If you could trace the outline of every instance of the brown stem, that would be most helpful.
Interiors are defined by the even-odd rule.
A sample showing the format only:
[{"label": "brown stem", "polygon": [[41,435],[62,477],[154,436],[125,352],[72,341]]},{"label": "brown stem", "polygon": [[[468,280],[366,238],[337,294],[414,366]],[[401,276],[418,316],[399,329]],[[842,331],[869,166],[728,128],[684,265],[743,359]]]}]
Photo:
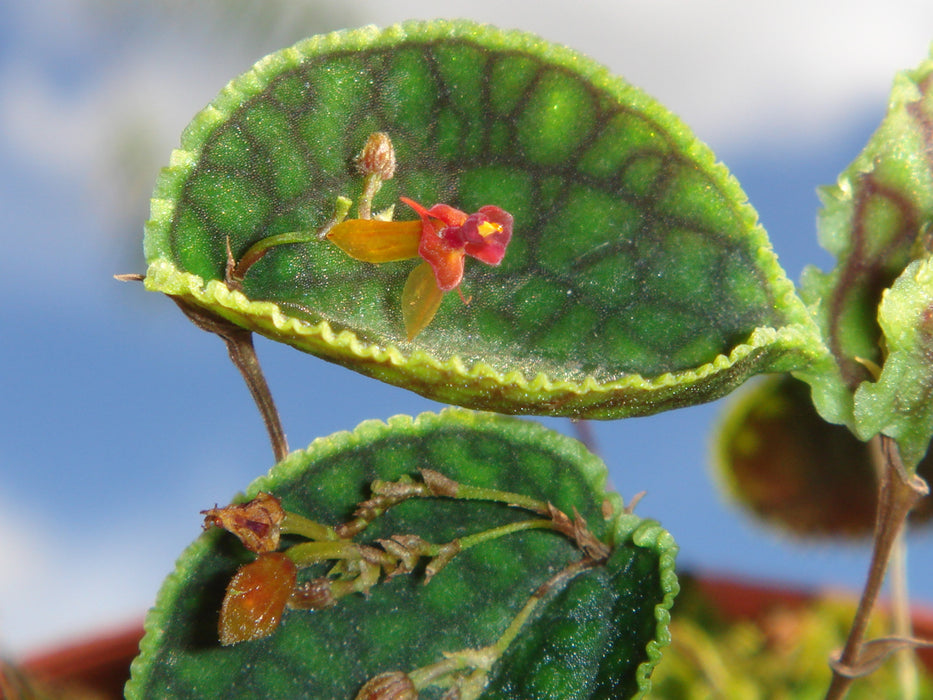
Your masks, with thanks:
[{"label": "brown stem", "polygon": [[911,509],[929,490],[925,482],[918,476],[908,473],[903,464],[895,440],[883,435],[872,439],[873,447],[881,457],[879,496],[874,535],[872,556],[867,579],[846,643],[838,659],[832,665],[833,677],[826,695],[826,700],[837,700],[843,697],[854,679],[852,675],[843,673],[843,669],[853,669],[858,667],[866,628],[882,585],[892,549]]},{"label": "brown stem", "polygon": [[230,358],[243,377],[261,415],[267,430],[276,462],[280,461],[286,457],[289,451],[285,434],[271,392],[265,379],[252,340],[252,333],[235,325],[225,319],[193,305],[178,297],[171,297],[191,321],[201,329],[216,334],[225,342]]}]

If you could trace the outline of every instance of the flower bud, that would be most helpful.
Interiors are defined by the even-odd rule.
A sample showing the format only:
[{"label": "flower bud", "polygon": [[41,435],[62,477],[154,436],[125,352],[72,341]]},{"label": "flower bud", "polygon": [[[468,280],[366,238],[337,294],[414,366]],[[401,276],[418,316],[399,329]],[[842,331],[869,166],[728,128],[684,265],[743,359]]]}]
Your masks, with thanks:
[{"label": "flower bud", "polygon": [[320,577],[305,582],[295,587],[288,602],[289,606],[296,609],[321,610],[336,604],[336,598],[333,593],[331,585],[332,581],[326,577]]},{"label": "flower bud", "polygon": [[360,173],[364,175],[374,174],[383,180],[391,179],[394,175],[396,164],[395,152],[390,137],[384,132],[374,132],[368,139],[362,150],[356,159],[356,164]]}]

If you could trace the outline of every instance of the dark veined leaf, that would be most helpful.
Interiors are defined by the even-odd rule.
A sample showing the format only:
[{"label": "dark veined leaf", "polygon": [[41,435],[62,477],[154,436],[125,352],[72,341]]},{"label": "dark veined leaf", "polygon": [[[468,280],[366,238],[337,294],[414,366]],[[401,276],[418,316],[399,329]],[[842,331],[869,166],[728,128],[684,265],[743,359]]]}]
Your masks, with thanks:
[{"label": "dark veined leaf", "polygon": [[[718,479],[729,495],[752,514],[783,532],[805,537],[872,536],[878,497],[877,476],[869,446],[855,437],[846,427],[825,422],[813,406],[807,385],[788,376],[764,379],[738,394],[728,407],[725,418],[717,431],[714,456]],[[910,514],[913,523],[927,522],[933,512],[933,505],[925,498]],[[921,463],[919,472],[928,479],[933,473],[933,456],[929,455]]]},{"label": "dark veined leaf", "polygon": [[899,73],[892,88],[887,115],[862,152],[840,176],[836,185],[820,188],[823,207],[818,220],[821,245],[837,257],[837,265],[829,274],[810,267],[804,273],[800,292],[813,307],[823,335],[839,369],[819,376],[801,376],[815,388],[814,398],[822,415],[830,421],[844,423],[864,437],[867,428],[856,427],[853,415],[853,395],[861,382],[872,379],[870,364],[882,365],[885,355],[877,311],[882,295],[911,261],[926,256],[931,249],[930,222],[933,218],[933,60],[927,60],[914,70]]},{"label": "dark veined leaf", "polygon": [[[332,525],[345,521],[376,478],[393,481],[427,467],[463,484],[507,490],[550,502],[567,513],[580,512],[592,534],[613,548],[607,562],[556,584],[490,671],[487,697],[623,698],[642,695],[650,686],[648,677],[668,639],[669,609],[677,590],[673,539],[655,523],[624,513],[618,495],[604,493],[605,466],[577,442],[537,425],[510,418],[450,409],[440,414],[364,423],[355,431],[317,440],[305,451],[295,452],[248,488],[249,497],[262,491],[279,494],[284,510]],[[483,647],[496,641],[537,588],[581,556],[571,540],[550,530],[524,530],[463,550],[426,584],[422,572],[396,576],[372,586],[367,596],[353,594],[320,611],[286,610],[277,629],[265,638],[222,647],[217,638],[217,620],[225,588],[239,566],[255,558],[226,531],[211,529],[190,546],[165,584],[146,623],[146,633],[126,691],[129,698],[271,697],[352,699],[368,680],[384,674],[407,673],[444,659],[444,653]],[[390,509],[356,538],[371,543],[398,533],[418,534],[436,543],[527,518],[528,514],[500,502],[436,498],[409,500]],[[330,563],[299,571],[298,579],[325,575]],[[421,699],[440,698],[441,689],[430,686],[421,691]]]},{"label": "dark veined leaf", "polygon": [[[737,183],[678,119],[645,94],[576,52],[528,35],[464,22],[431,21],[318,36],[269,56],[231,83],[191,122],[156,186],[145,241],[148,288],[181,298],[245,327],[369,375],[446,402],[509,413],[536,413],[607,418],[650,413],[718,398],[756,372],[802,369],[826,356],[812,324]],[[343,198],[359,200],[364,185],[355,158],[377,131],[390,136],[398,166],[371,203],[374,213],[394,207],[395,220],[418,220],[399,197],[410,198],[426,207],[442,202],[470,213],[492,204],[514,216],[513,234],[502,264],[493,267],[468,258],[461,287],[470,304],[448,292],[431,322],[425,306],[406,313],[417,332],[407,339],[401,304],[405,281],[418,260],[378,264],[356,261],[328,241],[318,239]],[[274,246],[245,273],[239,291],[226,284],[227,244],[236,262],[263,239],[290,233],[289,243]]]}]

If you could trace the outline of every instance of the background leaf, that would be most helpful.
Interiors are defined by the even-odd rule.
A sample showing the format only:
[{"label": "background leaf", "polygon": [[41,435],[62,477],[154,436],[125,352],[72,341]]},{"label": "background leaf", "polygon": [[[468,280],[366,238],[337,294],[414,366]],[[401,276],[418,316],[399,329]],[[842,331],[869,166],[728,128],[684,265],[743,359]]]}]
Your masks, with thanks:
[{"label": "background leaf", "polygon": [[814,378],[803,377],[817,389],[815,398],[823,416],[835,422],[844,422],[854,429],[851,398],[859,384],[871,376],[859,359],[883,364],[884,358],[877,312],[882,293],[894,282],[911,260],[922,257],[931,249],[930,226],[933,213],[933,60],[927,60],[914,70],[899,73],[892,88],[887,115],[862,152],[840,176],[836,185],[820,189],[823,206],[818,219],[820,243],[838,258],[836,267],[828,274],[811,267],[804,271],[801,290],[806,301],[813,304],[822,333],[837,363],[838,371]]},{"label": "background leaf", "polygon": [[[715,437],[715,467],[718,478],[728,495],[759,519],[783,532],[806,537],[869,537],[873,532],[878,493],[876,472],[868,445],[854,436],[846,427],[826,422],[815,409],[805,384],[789,376],[763,379],[742,392],[729,406]],[[927,522],[933,512],[930,499],[923,499],[911,513],[911,521],[915,524]],[[933,458],[926,456],[918,470],[925,478],[933,474]]]},{"label": "background leaf", "polygon": [[[347,518],[374,478],[397,479],[425,466],[466,483],[515,491],[548,500],[570,513],[577,507],[597,536],[616,545],[608,566],[576,576],[548,602],[492,671],[491,688],[508,688],[510,683],[536,682],[544,697],[578,698],[609,697],[597,688],[613,688],[612,697],[629,697],[648,687],[646,679],[667,641],[668,610],[678,587],[673,571],[674,541],[654,523],[619,513],[619,498],[604,492],[605,467],[578,443],[537,425],[507,418],[449,410],[441,414],[364,423],[352,433],[338,433],[294,454],[248,488],[249,497],[262,490],[275,492],[287,509],[333,525]],[[267,639],[222,648],[217,641],[217,615],[224,588],[239,565],[252,557],[230,536],[217,529],[204,533],[181,557],[175,572],[168,578],[146,623],[146,632],[127,692],[130,698],[271,697],[351,698],[368,678],[385,671],[404,670],[440,660],[442,652],[492,644],[534,590],[552,574],[581,555],[568,540],[549,531],[525,531],[463,552],[425,586],[419,576],[400,576],[373,587],[370,597],[350,596],[324,612],[286,611],[279,629]],[[528,516],[502,504],[433,499],[409,501],[395,508],[365,531],[358,542],[403,532],[423,534],[435,543]],[[536,653],[529,659],[524,651],[544,643],[552,666],[543,676]],[[615,514],[605,520],[602,507],[607,498]]]},{"label": "background leaf", "polygon": [[[156,187],[146,237],[147,287],[198,303],[246,327],[379,378],[446,402],[502,411],[609,417],[649,413],[715,399],[755,372],[805,367],[823,352],[810,322],[736,182],[679,120],[651,99],[583,56],[530,35],[461,22],[436,21],[318,36],[267,57],[231,84],[191,124]],[[448,294],[433,322],[411,342],[405,341],[399,295],[413,263],[374,265],[353,261],[325,241],[279,247],[250,269],[239,295],[222,285],[227,236],[236,257],[261,238],[293,230],[318,231],[331,216],[336,198],[360,194],[352,162],[371,132],[387,131],[395,144],[399,170],[376,197],[375,210],[395,204],[401,194],[429,205],[441,201],[471,212],[485,204],[496,204],[515,215],[514,237],[501,267],[468,266],[464,284],[470,305]]]}]

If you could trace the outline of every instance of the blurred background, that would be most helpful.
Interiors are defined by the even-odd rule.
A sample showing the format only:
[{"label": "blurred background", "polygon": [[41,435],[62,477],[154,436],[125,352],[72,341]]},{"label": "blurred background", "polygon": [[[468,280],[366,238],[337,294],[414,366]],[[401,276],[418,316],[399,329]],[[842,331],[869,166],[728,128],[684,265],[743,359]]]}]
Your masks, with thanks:
[{"label": "blurred background", "polygon": [[[831,182],[857,153],[881,119],[893,74],[922,61],[933,38],[933,3],[895,0],[882,4],[790,0],[785,2],[576,0],[572,3],[543,2],[380,0],[187,0],[126,3],[113,0],[42,0],[0,3],[0,501],[0,654],[17,656],[129,621],[140,620],[179,553],[200,532],[200,510],[227,501],[272,464],[260,418],[219,340],[195,329],[168,299],[113,280],[113,273],[145,272],[141,243],[151,187],[188,121],[231,79],[264,55],[313,34],[374,23],[384,25],[410,18],[465,17],[529,31],[587,53],[651,94],[681,116],[733,171],[755,205],[789,276],[796,281],[805,263],[828,269],[831,258],[815,243],[816,186]],[[596,441],[622,496],[648,491],[637,512],[658,519],[677,537],[684,569],[825,588],[859,588],[867,570],[868,548],[865,544],[801,543],[766,530],[722,499],[708,470],[708,436],[720,403],[653,417],[593,425]],[[294,449],[370,418],[439,409],[437,404],[259,338],[256,344]],[[910,538],[910,586],[917,600],[933,603],[933,538],[922,530]],[[566,420],[546,423],[573,434]]]}]

